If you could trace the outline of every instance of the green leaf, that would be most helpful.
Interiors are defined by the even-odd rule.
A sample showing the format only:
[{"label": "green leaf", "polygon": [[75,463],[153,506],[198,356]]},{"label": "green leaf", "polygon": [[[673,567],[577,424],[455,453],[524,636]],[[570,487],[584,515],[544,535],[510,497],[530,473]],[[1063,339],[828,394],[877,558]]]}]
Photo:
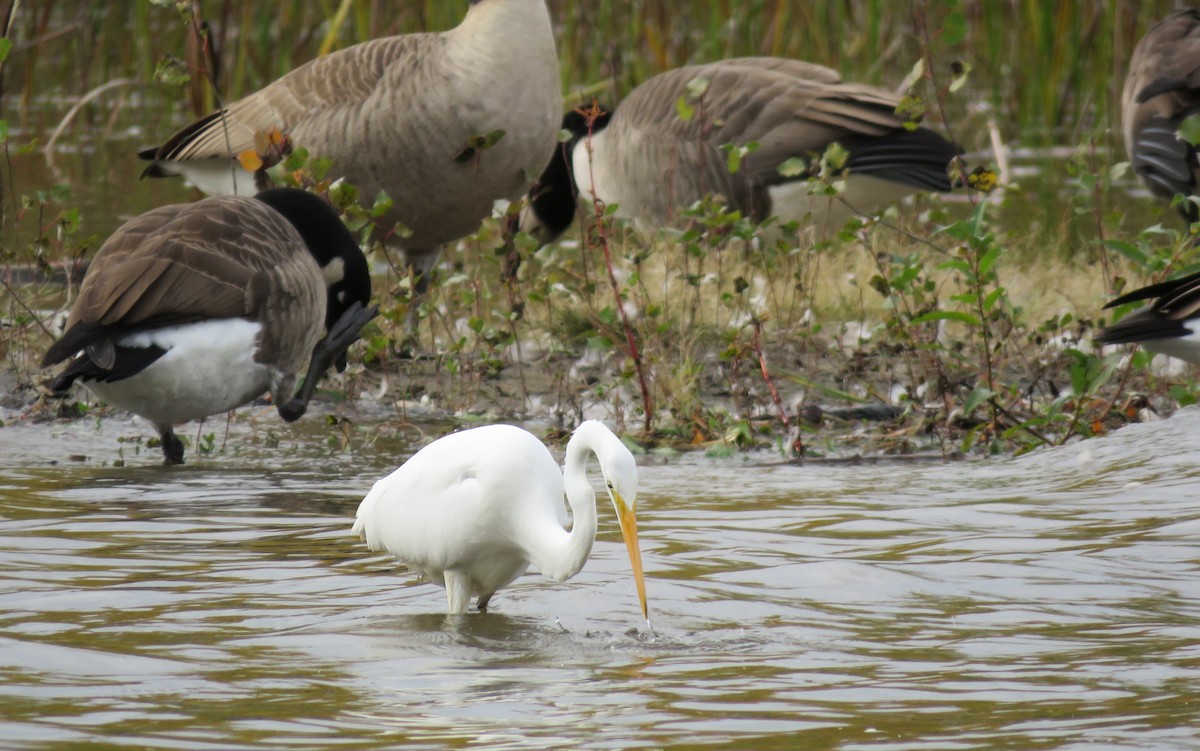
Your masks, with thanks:
[{"label": "green leaf", "polygon": [[982,387],[977,387],[971,391],[964,403],[963,409],[963,413],[969,416],[981,405],[988,402],[995,396],[995,392],[989,389]]},{"label": "green leaf", "polygon": [[993,246],[984,254],[979,263],[979,275],[982,277],[990,273],[992,269],[1002,254],[1002,248],[999,246]]},{"label": "green leaf", "polygon": [[735,144],[726,144],[720,148],[726,151],[727,157],[727,169],[730,174],[736,174],[740,170],[742,154],[741,150]]},{"label": "green leaf", "polygon": [[781,176],[788,178],[798,178],[806,174],[809,168],[807,160],[802,157],[792,157],[779,164],[777,170]]},{"label": "green leaf", "polygon": [[153,76],[153,80],[170,85],[185,85],[191,78],[186,63],[181,59],[172,55],[164,55],[159,61]]},{"label": "green leaf", "polygon": [[940,37],[942,42],[947,45],[956,45],[961,43],[965,39],[967,28],[967,24],[965,18],[962,13],[954,12],[947,15],[944,20],[941,30]]},{"label": "green leaf", "polygon": [[1126,241],[1109,239],[1104,241],[1104,246],[1122,255],[1138,264],[1143,266],[1148,263],[1148,256],[1134,245]]},{"label": "green leaf", "polygon": [[685,95],[681,95],[676,101],[676,111],[680,119],[687,122],[693,119],[695,115],[695,109],[689,104]]},{"label": "green leaf", "polygon": [[961,274],[970,276],[971,272],[970,264],[965,260],[957,258],[952,258],[940,264],[936,268],[939,270],[947,270],[956,271]]},{"label": "green leaf", "polygon": [[914,325],[930,322],[945,320],[959,322],[976,328],[981,324],[978,318],[965,312],[937,310],[915,317],[910,323]]},{"label": "green leaf", "polygon": [[0,39],[0,63],[4,62],[7,58],[13,46],[12,40],[2,36]]},{"label": "green leaf", "polygon": [[702,98],[708,91],[710,84],[709,79],[699,76],[689,81],[686,88],[688,97],[692,100],[697,100]]},{"label": "green leaf", "polygon": [[925,75],[925,59],[922,57],[916,61],[908,74],[898,87],[898,92],[905,92],[912,88],[913,85]]},{"label": "green leaf", "polygon": [[1181,122],[1177,132],[1179,137],[1194,146],[1200,144],[1200,114],[1195,114],[1186,118]]},{"label": "green leaf", "polygon": [[376,196],[370,212],[372,217],[380,217],[393,208],[394,203],[390,196],[386,192],[381,190]]}]

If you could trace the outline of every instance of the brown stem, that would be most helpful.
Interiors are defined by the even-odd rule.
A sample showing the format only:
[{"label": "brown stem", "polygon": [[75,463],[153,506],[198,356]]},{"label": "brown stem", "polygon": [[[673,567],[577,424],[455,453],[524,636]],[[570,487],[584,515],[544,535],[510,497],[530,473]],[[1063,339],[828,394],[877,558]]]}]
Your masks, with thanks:
[{"label": "brown stem", "polygon": [[752,320],[754,335],[753,348],[757,357],[762,377],[768,388],[775,406],[786,432],[790,436],[792,426],[781,398],[771,376],[768,366],[765,352],[762,343],[762,322],[757,316],[753,316]]},{"label": "brown stem", "polygon": [[[630,355],[634,363],[641,393],[644,413],[644,431],[647,435],[652,431],[653,421],[653,406],[641,354],[637,345],[633,329],[624,306],[619,284],[615,276],[613,260],[605,224],[605,208],[603,202],[594,196],[593,207],[596,221],[595,234],[595,241],[603,251],[608,279],[614,294],[617,311],[621,321]],[[589,174],[594,195],[594,171],[592,167],[592,146],[593,124],[602,111],[595,101],[588,107],[578,109],[579,113],[586,118],[588,129],[585,145],[588,154]]]}]

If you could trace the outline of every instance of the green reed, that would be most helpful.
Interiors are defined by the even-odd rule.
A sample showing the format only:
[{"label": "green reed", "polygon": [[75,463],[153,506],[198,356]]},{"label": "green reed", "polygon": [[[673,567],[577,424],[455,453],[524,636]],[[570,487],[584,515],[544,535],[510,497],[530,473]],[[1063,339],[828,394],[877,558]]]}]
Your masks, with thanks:
[{"label": "green reed", "polygon": [[[778,55],[810,60],[838,69],[847,78],[895,86],[918,58],[928,32],[939,66],[961,61],[970,65],[972,102],[1015,131],[1004,135],[1039,142],[1108,126],[1114,119],[1126,60],[1145,26],[1175,5],[1169,0],[1113,0],[1103,3],[1027,0],[986,3],[922,0],[905,3],[864,0],[548,0],[559,32],[564,85],[568,90],[611,79],[619,95],[657,71],[688,63],[739,55]],[[322,46],[337,47],[384,35],[454,26],[465,11],[466,0],[425,0],[398,3],[372,0],[196,0],[199,15],[210,24],[219,62],[218,89],[223,97],[234,99],[317,55]],[[148,81],[158,58],[182,52],[187,31],[174,2],[79,0],[47,0],[19,5],[13,36],[18,44],[9,86],[27,97],[34,91],[58,87],[79,94],[116,77],[135,76]],[[937,40],[946,19],[954,14],[965,20],[965,33],[950,45]]]}]

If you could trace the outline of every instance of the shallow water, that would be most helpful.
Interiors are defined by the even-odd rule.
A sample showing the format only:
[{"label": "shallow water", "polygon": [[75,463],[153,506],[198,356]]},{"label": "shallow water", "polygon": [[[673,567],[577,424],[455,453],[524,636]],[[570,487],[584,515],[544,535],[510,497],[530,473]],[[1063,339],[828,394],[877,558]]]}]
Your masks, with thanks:
[{"label": "shallow water", "polygon": [[[443,590],[417,581],[348,534],[353,511],[370,484],[427,440],[412,433],[330,455],[317,440],[285,432],[274,449],[255,450],[237,426],[226,453],[163,469],[154,451],[123,451],[124,467],[103,466],[118,456],[118,438],[146,430],[118,419],[63,427],[17,425],[0,430],[0,443],[19,454],[0,474],[0,732],[5,748],[145,747],[150,748],[815,748],[870,749],[1200,748],[1200,551],[1200,410],[1187,410],[1166,422],[1134,426],[1082,444],[994,462],[924,466],[786,466],[765,454],[716,461],[699,455],[641,459],[639,508],[653,631],[642,620],[612,511],[602,509],[600,539],[586,568],[569,583],[551,584],[532,573],[496,596],[489,614],[445,617]],[[305,420],[289,429],[320,431],[320,420]]]}]

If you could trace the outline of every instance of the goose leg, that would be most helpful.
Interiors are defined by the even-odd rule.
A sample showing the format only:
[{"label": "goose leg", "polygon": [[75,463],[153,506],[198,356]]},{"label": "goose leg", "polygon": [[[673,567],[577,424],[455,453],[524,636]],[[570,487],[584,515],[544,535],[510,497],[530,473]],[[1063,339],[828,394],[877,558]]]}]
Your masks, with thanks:
[{"label": "goose leg", "polygon": [[516,282],[522,258],[516,246],[516,234],[520,230],[521,212],[508,214],[504,224],[504,241],[505,255],[502,265],[502,279],[507,284],[511,284]]},{"label": "goose leg", "polygon": [[[358,337],[363,327],[379,313],[377,307],[365,308],[356,302],[342,314],[327,334],[314,348],[309,367],[299,392],[285,402],[282,393],[273,393],[278,412],[285,421],[292,422],[300,418],[306,411],[317,383],[328,368],[338,360]],[[281,383],[280,392],[290,392],[291,379],[286,379],[288,383]]]},{"label": "goose leg", "polygon": [[155,425],[159,433],[160,437],[160,442],[164,456],[164,464],[169,465],[180,465],[184,464],[184,447],[182,442],[174,433],[172,425]]},{"label": "goose leg", "polygon": [[413,286],[405,321],[405,333],[411,337],[415,336],[418,321],[417,310],[428,290],[432,272],[440,257],[441,247],[437,246],[433,248],[405,249],[405,258],[406,264],[413,277]]}]

